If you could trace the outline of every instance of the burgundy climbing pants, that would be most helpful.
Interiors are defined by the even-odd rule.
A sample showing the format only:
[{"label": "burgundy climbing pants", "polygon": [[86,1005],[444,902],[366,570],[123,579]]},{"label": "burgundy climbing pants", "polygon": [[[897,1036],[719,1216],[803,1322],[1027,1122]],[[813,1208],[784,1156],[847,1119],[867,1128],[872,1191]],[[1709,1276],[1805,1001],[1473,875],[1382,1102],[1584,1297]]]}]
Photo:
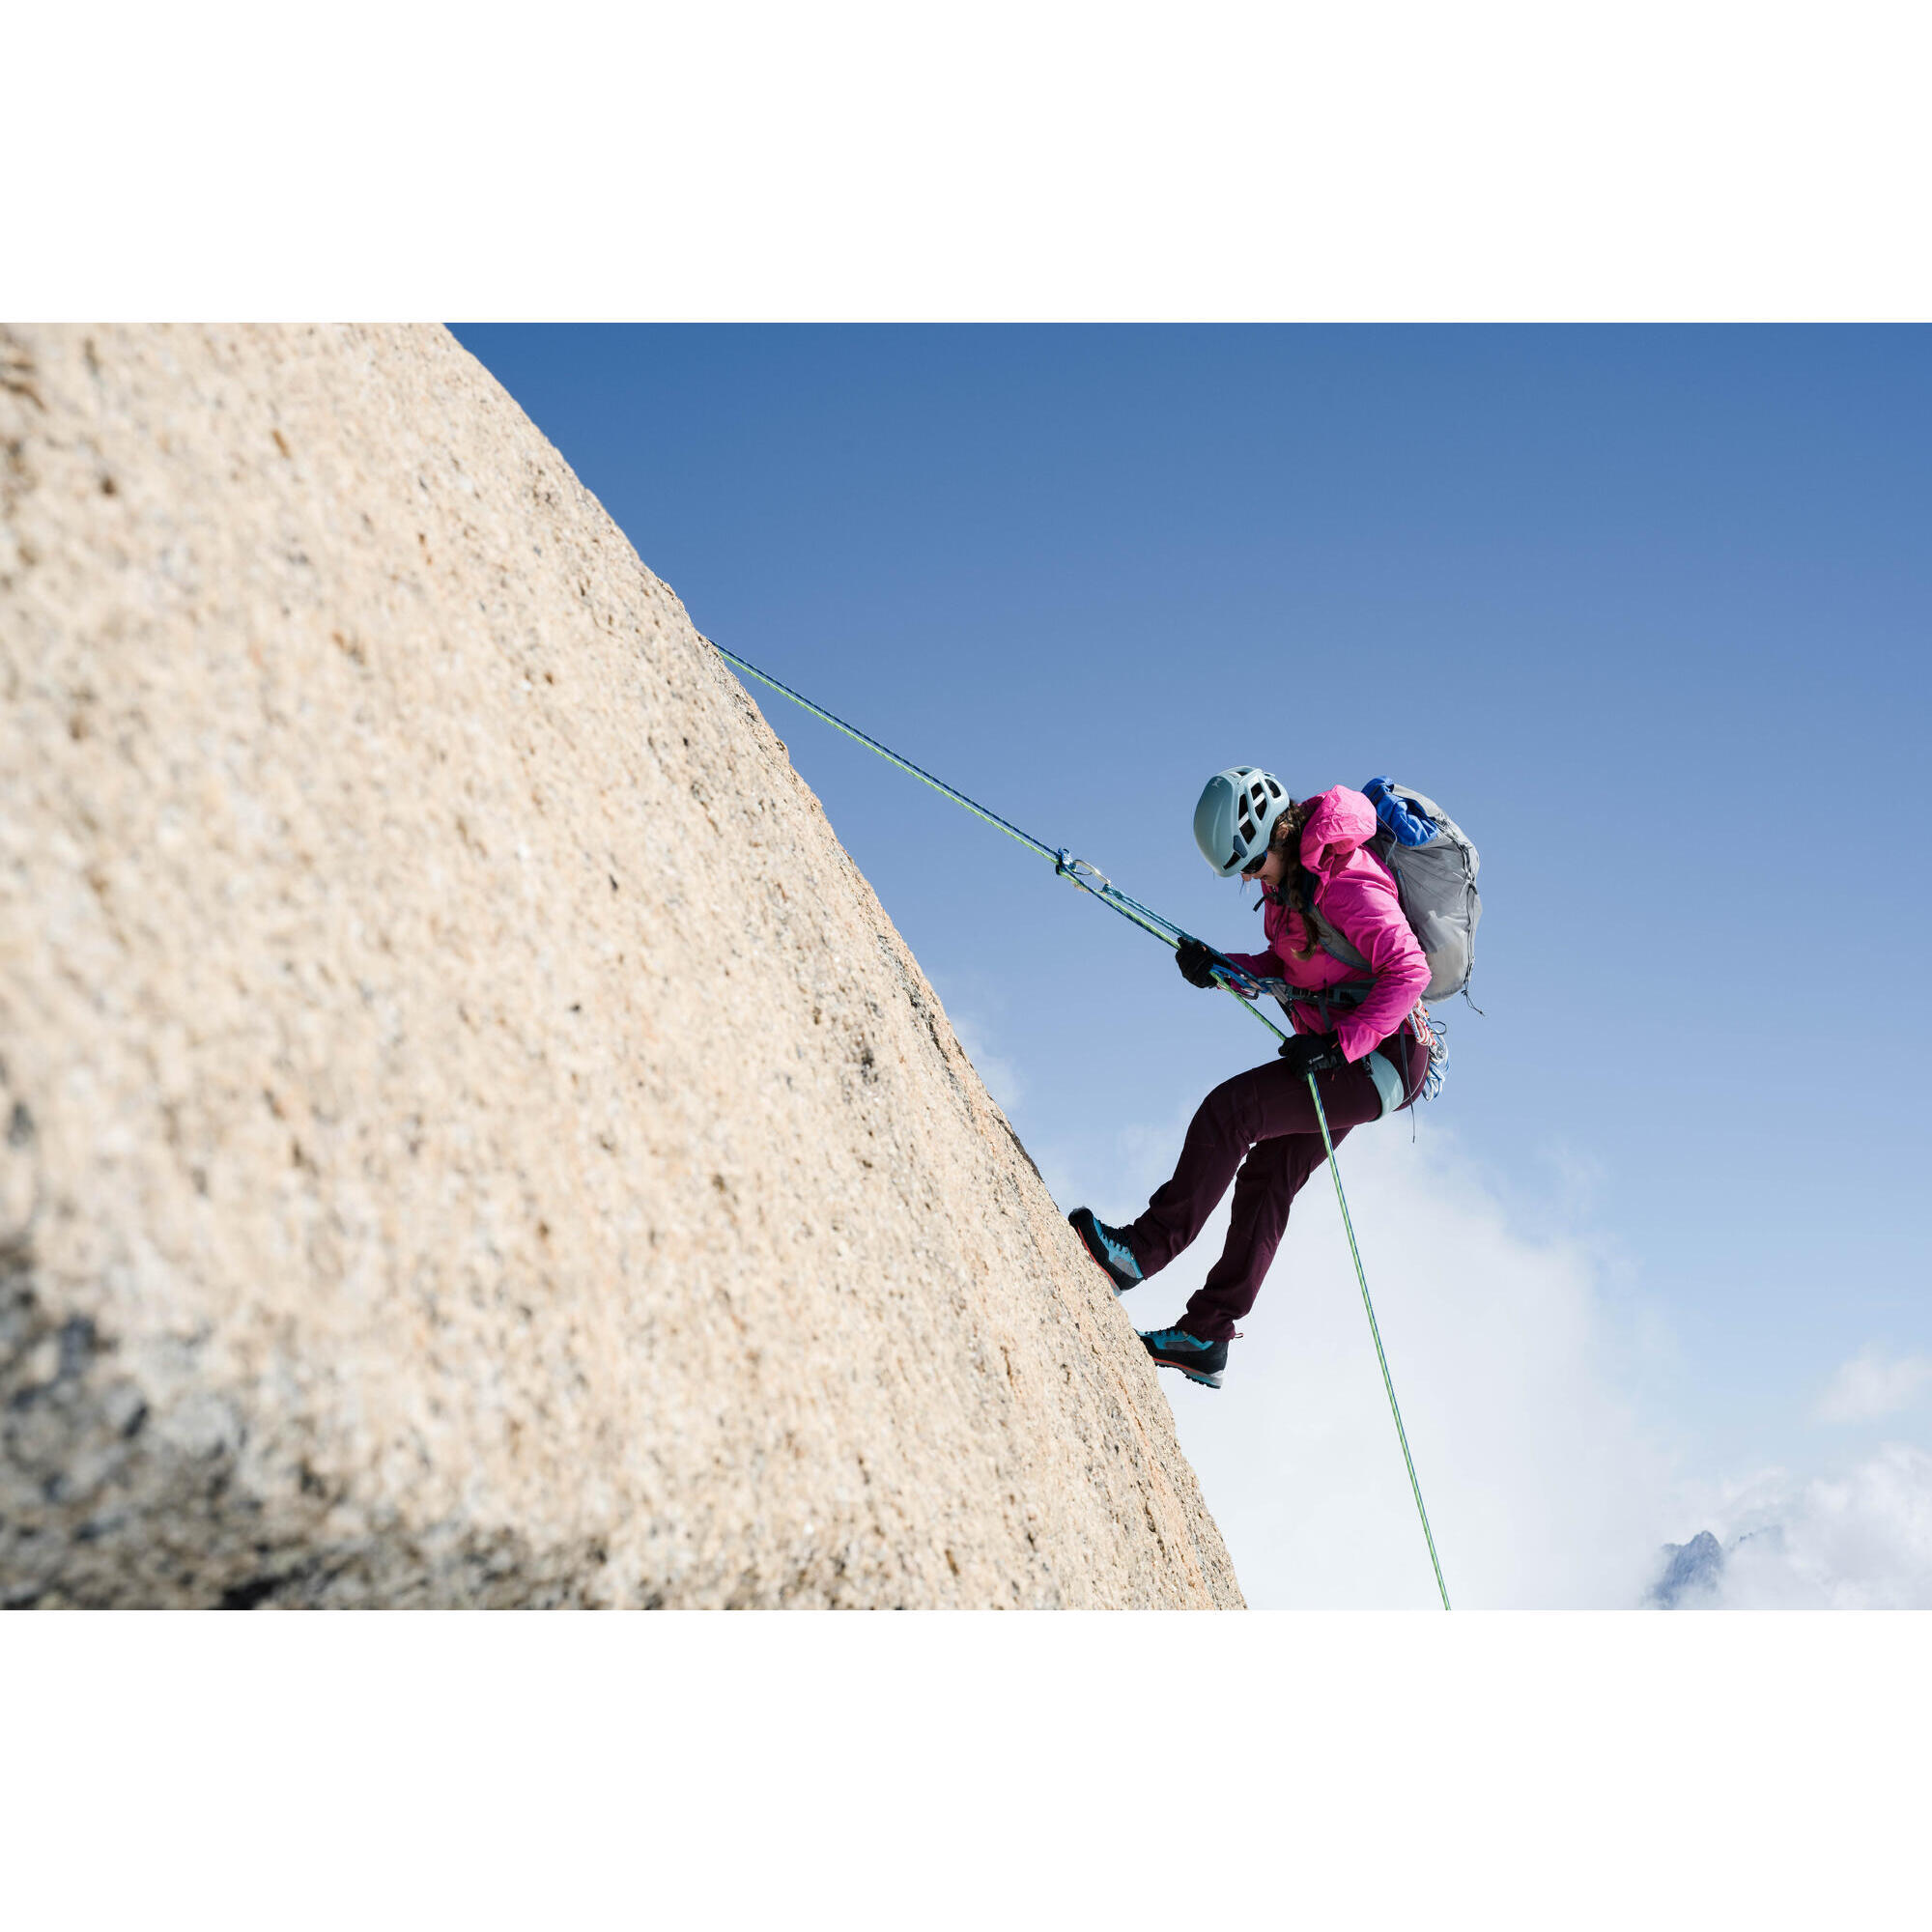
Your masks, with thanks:
[{"label": "burgundy climbing pants", "polygon": [[[1231,1339],[1237,1320],[1252,1308],[1286,1228],[1293,1197],[1326,1155],[1307,1080],[1278,1059],[1225,1081],[1206,1097],[1189,1125],[1176,1171],[1126,1233],[1144,1275],[1152,1276],[1191,1243],[1233,1181],[1232,1217],[1223,1253],[1188,1304],[1179,1325],[1205,1342]],[[1316,1075],[1333,1141],[1339,1145],[1350,1128],[1378,1119],[1382,1101],[1368,1071],[1360,1063]],[[1403,1071],[1411,1100],[1428,1069],[1427,1047],[1401,1032],[1378,1049]]]}]

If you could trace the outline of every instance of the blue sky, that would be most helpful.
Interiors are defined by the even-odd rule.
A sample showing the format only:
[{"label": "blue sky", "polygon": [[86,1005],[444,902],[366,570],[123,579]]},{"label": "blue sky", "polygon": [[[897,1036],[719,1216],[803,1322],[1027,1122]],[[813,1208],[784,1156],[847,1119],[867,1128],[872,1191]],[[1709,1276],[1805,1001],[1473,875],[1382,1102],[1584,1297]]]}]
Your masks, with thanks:
[{"label": "blue sky", "polygon": [[[1471,1010],[1450,1008],[1451,1084],[1419,1124],[1418,1162],[1453,1152],[1526,1250],[1582,1245],[1614,1389],[1686,1477],[1720,1485],[1772,1463],[1810,1479],[1889,1443],[1932,1449],[1927,1405],[1909,1393],[1866,1421],[1820,1420],[1820,1392],[1853,1356],[1910,1364],[1931,1355],[1916,1024],[1929,920],[1911,862],[1932,653],[1932,336],[1920,328],[611,327],[458,327],[710,635],[1223,946],[1258,945],[1253,896],[1211,878],[1188,834],[1201,782],[1228,762],[1265,763],[1299,793],[1386,771],[1440,799],[1482,847],[1485,906]],[[1056,881],[1046,867],[769,693],[753,691],[1057,1186],[1091,1174],[1116,1215],[1203,1092],[1268,1048],[1261,1029],[1179,981],[1167,952]],[[1255,1313],[1285,1293],[1286,1254]]]}]

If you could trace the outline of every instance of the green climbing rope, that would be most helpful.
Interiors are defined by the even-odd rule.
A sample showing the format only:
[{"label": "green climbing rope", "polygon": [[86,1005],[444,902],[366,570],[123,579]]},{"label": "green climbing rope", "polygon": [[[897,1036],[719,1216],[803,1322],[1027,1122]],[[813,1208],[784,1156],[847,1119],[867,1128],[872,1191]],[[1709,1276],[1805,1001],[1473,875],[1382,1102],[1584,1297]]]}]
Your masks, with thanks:
[{"label": "green climbing rope", "polygon": [[[1065,848],[1054,849],[743,659],[714,642],[713,647],[724,661],[772,689],[1056,866],[1056,872],[1143,929],[1176,949],[1186,936],[1180,928],[1123,893],[1086,861],[1073,858]],[[1308,1080],[1374,1343],[1444,1610],[1451,1606],[1396,1397],[1352,1226],[1324,1108],[1313,1074]],[[1222,988],[1282,1041],[1290,1037],[1232,982],[1240,970],[1224,961],[1213,970]]]},{"label": "green climbing rope", "polygon": [[1306,1075],[1321,1135],[1363,1301],[1416,1506],[1419,1514],[1443,1607],[1447,1612],[1451,1605],[1398,1404],[1349,1209],[1323,1104],[1313,1073]]},{"label": "green climbing rope", "polygon": [[[1065,848],[1055,849],[891,750],[883,744],[714,641],[711,646],[729,664],[771,688],[901,770],[1055,865],[1057,873],[1176,950],[1185,936],[1180,928],[1121,891],[1088,862],[1073,857]],[[1224,989],[1277,1038],[1285,1041],[1290,1036],[1234,988],[1232,967],[1215,975]]]}]

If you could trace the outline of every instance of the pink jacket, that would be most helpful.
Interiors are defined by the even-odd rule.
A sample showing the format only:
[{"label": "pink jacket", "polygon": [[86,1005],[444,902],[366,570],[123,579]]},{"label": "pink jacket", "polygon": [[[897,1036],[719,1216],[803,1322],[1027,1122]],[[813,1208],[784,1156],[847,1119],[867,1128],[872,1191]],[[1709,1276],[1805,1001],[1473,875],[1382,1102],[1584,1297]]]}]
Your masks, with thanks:
[{"label": "pink jacket", "polygon": [[[1340,1050],[1351,1061],[1364,1056],[1398,1028],[1411,1010],[1430,979],[1429,965],[1401,909],[1393,875],[1377,857],[1363,848],[1378,830],[1375,808],[1361,792],[1339,785],[1318,796],[1301,835],[1300,861],[1316,876],[1315,905],[1369,963],[1368,970],[1348,965],[1326,952],[1299,916],[1283,904],[1266,901],[1264,924],[1269,950],[1258,954],[1227,953],[1229,960],[1259,977],[1279,978],[1297,987],[1319,992],[1343,983],[1372,981],[1373,988],[1355,1009],[1331,1014]],[[1293,1008],[1297,1031],[1323,1031],[1318,1009]]]}]

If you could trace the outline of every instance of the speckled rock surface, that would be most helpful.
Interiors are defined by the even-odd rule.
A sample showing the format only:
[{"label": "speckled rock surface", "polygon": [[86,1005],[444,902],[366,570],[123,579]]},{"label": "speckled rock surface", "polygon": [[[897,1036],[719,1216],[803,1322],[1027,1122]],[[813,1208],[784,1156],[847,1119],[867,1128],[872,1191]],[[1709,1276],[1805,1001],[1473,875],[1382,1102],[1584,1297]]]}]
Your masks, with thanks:
[{"label": "speckled rock surface", "polygon": [[495,381],[441,329],[0,329],[0,1601],[17,1605],[1239,1605],[1237,1583],[1134,1335],[959,1048],[940,1005],[757,709],[599,506]]}]

